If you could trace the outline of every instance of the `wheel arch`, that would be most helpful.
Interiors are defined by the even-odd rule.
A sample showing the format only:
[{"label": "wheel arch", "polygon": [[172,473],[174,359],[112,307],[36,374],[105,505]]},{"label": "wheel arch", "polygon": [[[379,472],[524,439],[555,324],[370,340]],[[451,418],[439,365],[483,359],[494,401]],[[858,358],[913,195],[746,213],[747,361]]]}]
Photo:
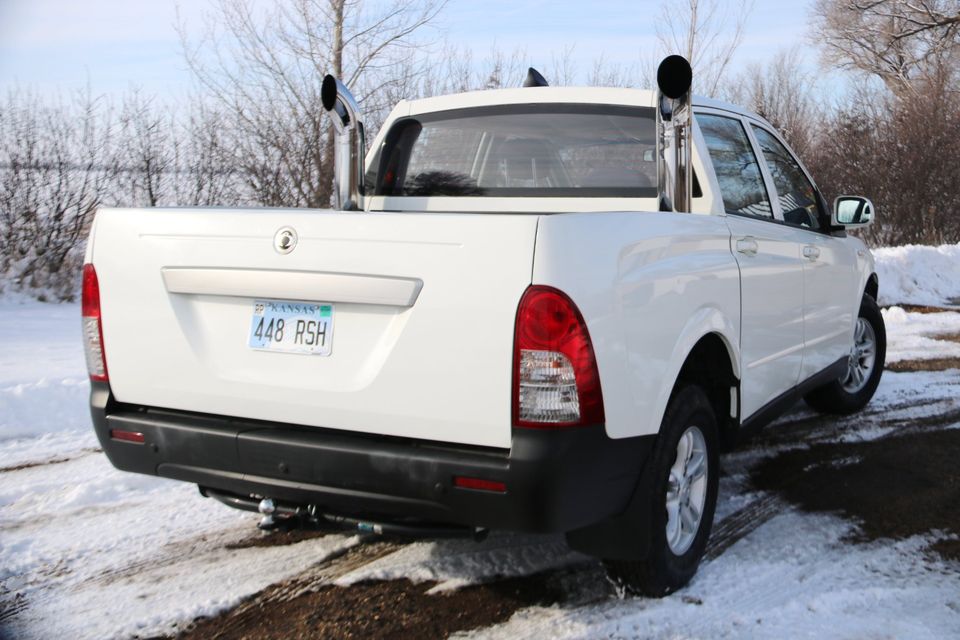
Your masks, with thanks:
[{"label": "wheel arch", "polygon": [[876,273],[871,273],[866,282],[865,286],[864,293],[869,295],[876,301],[878,297],[879,285],[879,280]]},{"label": "wheel arch", "polygon": [[[657,417],[658,424],[662,423],[667,406],[674,395],[691,383],[704,387],[714,409],[721,432],[718,436],[722,451],[728,437],[736,432],[737,422],[729,416],[731,385],[739,390],[738,344],[720,330],[709,330],[695,335],[684,351],[684,356],[677,364],[676,375],[668,378],[666,397]],[[571,548],[581,552],[606,558],[625,560],[644,560],[649,552],[651,541],[648,506],[653,494],[654,477],[649,460],[645,460],[632,498],[624,512],[618,516],[566,533],[566,539]]]},{"label": "wheel arch", "polygon": [[687,355],[677,377],[671,396],[687,384],[694,384],[702,388],[709,398],[714,410],[720,432],[721,442],[725,445],[734,441],[738,425],[739,381],[734,364],[736,360],[728,344],[720,334],[712,332],[701,337]]},{"label": "wheel arch", "polygon": [[731,389],[735,391],[737,409],[739,405],[740,364],[738,334],[734,324],[716,308],[703,308],[691,317],[676,344],[667,374],[663,377],[656,407],[655,422],[659,427],[671,398],[684,383],[695,383],[703,387],[711,399],[721,431],[721,437],[725,443],[738,425],[737,417],[731,417]]}]

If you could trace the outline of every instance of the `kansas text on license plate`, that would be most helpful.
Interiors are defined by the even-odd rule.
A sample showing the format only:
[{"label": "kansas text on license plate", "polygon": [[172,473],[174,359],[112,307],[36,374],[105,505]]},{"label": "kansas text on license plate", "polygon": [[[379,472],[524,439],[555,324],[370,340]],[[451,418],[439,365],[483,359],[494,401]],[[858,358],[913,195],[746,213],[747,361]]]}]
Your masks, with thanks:
[{"label": "kansas text on license plate", "polygon": [[285,301],[255,300],[248,345],[253,349],[327,356],[331,354],[334,309],[332,304]]}]

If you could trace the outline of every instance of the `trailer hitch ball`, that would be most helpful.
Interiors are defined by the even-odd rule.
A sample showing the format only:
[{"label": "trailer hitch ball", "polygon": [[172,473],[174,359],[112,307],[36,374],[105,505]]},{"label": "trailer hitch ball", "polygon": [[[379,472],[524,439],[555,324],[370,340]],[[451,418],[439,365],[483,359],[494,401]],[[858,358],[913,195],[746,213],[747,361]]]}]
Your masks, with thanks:
[{"label": "trailer hitch ball", "polygon": [[276,506],[273,500],[268,498],[263,498],[258,505],[258,510],[263,516],[263,517],[257,527],[263,530],[271,530],[275,528],[277,524],[273,516],[276,511]]}]

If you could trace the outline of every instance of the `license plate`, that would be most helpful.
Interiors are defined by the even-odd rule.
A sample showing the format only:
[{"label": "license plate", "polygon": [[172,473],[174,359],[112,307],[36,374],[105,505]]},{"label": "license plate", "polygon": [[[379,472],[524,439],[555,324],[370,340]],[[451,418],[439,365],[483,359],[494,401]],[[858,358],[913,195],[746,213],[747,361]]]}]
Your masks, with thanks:
[{"label": "license plate", "polygon": [[332,304],[289,301],[255,300],[248,344],[251,349],[330,356],[332,343],[334,309]]}]

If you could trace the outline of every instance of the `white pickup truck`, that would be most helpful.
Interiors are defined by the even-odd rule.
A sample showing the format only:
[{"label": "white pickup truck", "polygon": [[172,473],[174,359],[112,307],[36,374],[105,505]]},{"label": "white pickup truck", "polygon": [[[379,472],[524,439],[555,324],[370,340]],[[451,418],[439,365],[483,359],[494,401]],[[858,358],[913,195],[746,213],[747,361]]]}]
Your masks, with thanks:
[{"label": "white pickup truck", "polygon": [[718,487],[718,451],[803,398],[820,411],[849,413],[864,407],[877,387],[884,363],[885,337],[871,252],[844,230],[871,222],[873,207],[865,198],[839,197],[831,213],[803,165],[768,122],[735,106],[690,96],[689,66],[673,57],[660,66],[660,90],[549,87],[533,72],[529,86],[400,102],[366,153],[360,111],[344,86],[328,76],[322,97],[338,131],[336,209],[102,209],[95,218],[83,273],[83,316],[95,430],[110,461],[120,469],[197,483],[206,497],[266,514],[265,520],[331,521],[369,531],[432,535],[476,534],[491,529],[565,533],[571,547],[603,558],[612,576],[631,592],[662,596],[684,585],[696,571],[710,532]]}]

